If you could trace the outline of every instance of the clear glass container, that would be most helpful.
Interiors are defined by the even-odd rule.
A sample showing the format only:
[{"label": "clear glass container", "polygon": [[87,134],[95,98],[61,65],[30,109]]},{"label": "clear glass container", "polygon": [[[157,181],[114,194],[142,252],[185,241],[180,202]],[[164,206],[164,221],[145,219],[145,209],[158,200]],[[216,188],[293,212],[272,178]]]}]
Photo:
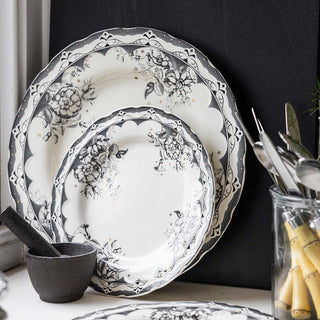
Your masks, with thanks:
[{"label": "clear glass container", "polygon": [[320,201],[293,196],[285,195],[276,187],[272,186],[270,189],[271,196],[273,203],[273,226],[274,248],[274,259],[272,283],[273,299],[273,309],[275,318],[280,320],[295,319],[320,319],[320,218],[319,214],[320,210]]}]

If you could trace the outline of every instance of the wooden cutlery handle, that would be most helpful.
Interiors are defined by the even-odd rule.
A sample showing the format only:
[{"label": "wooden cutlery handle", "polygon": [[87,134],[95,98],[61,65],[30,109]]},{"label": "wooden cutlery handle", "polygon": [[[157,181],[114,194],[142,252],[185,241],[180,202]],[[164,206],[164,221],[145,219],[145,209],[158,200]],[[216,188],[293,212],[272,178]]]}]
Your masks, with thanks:
[{"label": "wooden cutlery handle", "polygon": [[300,268],[305,282],[307,286],[314,304],[315,310],[316,308],[317,318],[320,319],[320,274],[311,261],[307,256],[302,249],[302,247],[298,237],[295,236],[295,230],[293,230],[289,224],[286,224],[287,231],[291,238],[291,248],[294,253],[295,257]]},{"label": "wooden cutlery handle", "polygon": [[302,272],[299,263],[299,253],[295,246],[295,241],[297,241],[297,237],[294,237],[294,233],[291,227],[287,221],[285,225],[288,235],[290,241],[291,255],[291,259],[292,267],[289,273],[293,274],[292,275],[292,299],[291,316],[295,319],[309,319],[311,314],[311,310],[309,301],[308,290],[302,274]]},{"label": "wooden cutlery handle", "polygon": [[[279,294],[278,299],[276,302],[276,306],[288,311],[289,310],[291,309],[292,303],[292,290],[293,280],[292,269],[293,265],[292,260],[292,255],[291,258],[291,268],[288,273],[285,281],[279,291]],[[284,225],[285,225],[290,243],[291,247],[292,229],[287,221]],[[292,253],[292,248],[291,251]]]},{"label": "wooden cutlery handle", "polygon": [[288,311],[291,309],[292,303],[292,293],[293,281],[292,270],[290,270],[287,275],[286,279],[284,283],[280,289],[278,298],[276,302],[276,306],[285,310]]},{"label": "wooden cutlery handle", "polygon": [[291,316],[295,319],[309,319],[311,315],[311,310],[309,302],[308,291],[306,284],[303,278],[301,270],[299,266],[297,266],[291,271],[293,276],[292,277],[293,281],[292,290],[292,301]]},{"label": "wooden cutlery handle", "polygon": [[312,232],[307,224],[302,224],[304,225],[299,226],[293,230],[293,231],[295,235],[299,240],[301,246],[304,252],[311,261],[319,273],[320,271],[320,242],[318,238]]}]

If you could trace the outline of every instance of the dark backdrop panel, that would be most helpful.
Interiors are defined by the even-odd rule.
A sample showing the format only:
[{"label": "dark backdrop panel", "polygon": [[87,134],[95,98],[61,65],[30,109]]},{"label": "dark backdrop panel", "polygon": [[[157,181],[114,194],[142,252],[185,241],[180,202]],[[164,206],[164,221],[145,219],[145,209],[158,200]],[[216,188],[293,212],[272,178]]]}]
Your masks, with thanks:
[{"label": "dark backdrop panel", "polygon": [[[304,112],[311,104],[311,93],[315,85],[317,69],[319,1],[292,0],[272,1],[232,0],[228,1],[218,0],[163,0],[159,1],[145,0],[53,0],[52,4],[50,53],[51,57],[70,43],[98,30],[120,26],[125,27],[144,26],[159,29],[190,42],[204,52],[223,74],[235,94],[239,109],[250,131],[256,133],[250,113],[250,107],[254,106],[263,121],[265,128],[276,142],[281,143],[276,132],[284,129],[284,103],[289,100],[296,108],[301,123],[303,140],[307,147],[314,151],[315,145],[315,119]],[[260,168],[250,148],[247,153],[247,177],[242,197],[229,227],[216,247],[193,269],[179,278],[183,280],[261,288],[270,288],[270,276],[272,256],[271,233],[271,203],[268,193],[269,180],[266,173]]]}]

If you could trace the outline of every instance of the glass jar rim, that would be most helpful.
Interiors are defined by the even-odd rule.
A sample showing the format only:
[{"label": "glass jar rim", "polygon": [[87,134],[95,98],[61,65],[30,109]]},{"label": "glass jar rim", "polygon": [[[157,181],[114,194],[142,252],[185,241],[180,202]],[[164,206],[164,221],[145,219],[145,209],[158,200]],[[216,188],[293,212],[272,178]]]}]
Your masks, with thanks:
[{"label": "glass jar rim", "polygon": [[316,199],[305,198],[297,196],[285,194],[281,191],[279,187],[275,185],[272,185],[269,189],[272,198],[275,203],[283,206],[288,207],[303,209],[308,209],[313,208],[317,210],[320,210],[320,200]]}]

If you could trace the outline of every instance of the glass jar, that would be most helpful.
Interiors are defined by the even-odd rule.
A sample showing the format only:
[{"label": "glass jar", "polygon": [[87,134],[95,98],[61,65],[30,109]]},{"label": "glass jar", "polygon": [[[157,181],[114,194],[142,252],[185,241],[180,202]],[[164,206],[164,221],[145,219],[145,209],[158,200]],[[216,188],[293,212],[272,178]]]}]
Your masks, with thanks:
[{"label": "glass jar", "polygon": [[320,243],[319,239],[320,235],[320,201],[316,200],[302,198],[283,194],[277,187],[273,186],[270,189],[271,196],[273,203],[273,229],[274,251],[274,260],[272,281],[273,303],[274,317],[280,320],[295,319],[320,319]]}]

